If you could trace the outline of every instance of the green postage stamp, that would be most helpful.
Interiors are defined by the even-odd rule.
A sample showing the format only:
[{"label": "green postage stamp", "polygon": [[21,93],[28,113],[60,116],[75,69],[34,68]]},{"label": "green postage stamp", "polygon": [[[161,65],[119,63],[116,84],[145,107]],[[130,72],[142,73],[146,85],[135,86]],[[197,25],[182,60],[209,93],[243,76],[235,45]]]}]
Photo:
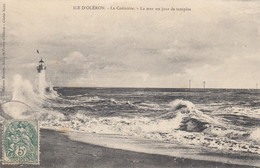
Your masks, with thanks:
[{"label": "green postage stamp", "polygon": [[36,120],[11,120],[9,121],[7,120],[3,122],[3,126],[2,147],[2,164],[39,164],[39,158],[40,153],[39,149],[39,128],[38,121]]}]

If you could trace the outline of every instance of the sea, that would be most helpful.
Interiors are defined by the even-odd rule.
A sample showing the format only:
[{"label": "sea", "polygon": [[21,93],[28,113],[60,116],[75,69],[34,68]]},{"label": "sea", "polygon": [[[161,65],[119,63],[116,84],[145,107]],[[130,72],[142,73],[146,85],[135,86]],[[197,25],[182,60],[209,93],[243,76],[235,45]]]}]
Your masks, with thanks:
[{"label": "sea", "polygon": [[82,88],[58,87],[54,88],[55,94],[48,95],[41,97],[34,92],[32,87],[26,84],[13,91],[13,101],[2,105],[5,111],[12,111],[11,117],[26,119],[39,119],[42,128],[44,128],[68,132],[70,138],[81,141],[98,145],[109,147],[148,153],[158,154],[205,160],[213,160],[222,162],[260,166],[260,90],[256,89],[199,89],[157,88]]}]

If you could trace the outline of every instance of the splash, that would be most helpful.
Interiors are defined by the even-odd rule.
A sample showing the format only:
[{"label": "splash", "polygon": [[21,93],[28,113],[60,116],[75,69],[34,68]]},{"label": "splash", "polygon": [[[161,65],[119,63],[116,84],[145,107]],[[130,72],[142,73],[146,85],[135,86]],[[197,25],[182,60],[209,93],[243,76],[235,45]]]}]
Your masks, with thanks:
[{"label": "splash", "polygon": [[47,102],[47,98],[46,96],[42,97],[34,88],[30,81],[22,78],[22,76],[17,74],[13,78],[13,89],[12,100],[3,104],[2,107],[4,112],[8,115],[15,119],[31,119],[48,120],[52,119],[63,118],[63,114],[54,111],[50,112],[46,109],[44,107]]},{"label": "splash", "polygon": [[41,102],[41,97],[37,94],[36,94],[32,85],[30,81],[22,78],[22,76],[17,74],[13,78],[13,89],[12,100],[16,101],[20,101],[25,103],[29,105],[30,106],[34,105],[36,103],[38,106]]},{"label": "splash", "polygon": [[47,98],[53,98],[53,99],[58,97],[60,95],[53,89],[53,85],[50,83],[49,82],[49,86],[45,88],[45,93],[44,97]]},{"label": "splash", "polygon": [[258,128],[253,131],[252,132],[249,137],[251,139],[257,142],[259,142],[260,140],[260,128]]},{"label": "splash", "polygon": [[188,113],[196,109],[195,108],[195,107],[193,103],[189,101],[177,99],[177,100],[172,101],[170,104],[172,110],[174,111],[182,109],[184,109],[186,110],[181,112],[183,113]]}]

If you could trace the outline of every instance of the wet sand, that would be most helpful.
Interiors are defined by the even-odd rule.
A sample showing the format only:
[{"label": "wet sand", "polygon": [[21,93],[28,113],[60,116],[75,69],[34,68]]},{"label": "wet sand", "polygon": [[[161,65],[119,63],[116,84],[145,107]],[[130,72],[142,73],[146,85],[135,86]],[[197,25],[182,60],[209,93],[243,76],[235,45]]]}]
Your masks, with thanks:
[{"label": "wet sand", "polygon": [[[104,167],[108,168],[127,167],[145,167],[149,168],[156,167],[163,167],[186,168],[226,168],[245,167],[249,168],[251,166],[245,166],[228,164],[217,162],[196,160],[180,158],[162,155],[141,153],[117,149],[108,148],[76,141],[70,140],[67,136],[62,134],[62,132],[52,131],[54,130],[41,129],[40,132],[41,136],[40,141],[40,149],[41,153],[40,158],[40,165],[36,166],[37,165],[19,165],[13,166],[7,165],[3,166],[1,159],[0,167],[5,168],[24,167],[28,168],[32,167],[53,168],[72,168],[95,167],[102,168]],[[1,128],[0,135],[2,135],[2,126]],[[0,136],[0,140],[2,141],[2,136]],[[0,150],[2,151],[2,146],[0,146]],[[2,159],[2,152],[0,155]]]}]

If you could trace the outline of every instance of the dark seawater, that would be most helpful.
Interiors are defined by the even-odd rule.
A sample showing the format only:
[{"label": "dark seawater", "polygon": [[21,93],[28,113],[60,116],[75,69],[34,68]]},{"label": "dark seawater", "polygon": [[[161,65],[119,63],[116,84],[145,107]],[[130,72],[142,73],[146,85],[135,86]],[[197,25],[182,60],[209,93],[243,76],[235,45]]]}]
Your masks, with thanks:
[{"label": "dark seawater", "polygon": [[167,144],[174,144],[187,149],[197,149],[201,150],[227,154],[239,154],[260,157],[260,90],[233,89],[190,89],[152,88],[64,88],[58,87],[54,88],[59,96],[46,96],[44,99],[36,97],[31,93],[17,93],[15,98],[31,106],[36,112],[33,116],[40,120],[42,127],[54,129],[68,129],[83,133],[107,134],[138,138],[146,140],[150,142],[161,142]]},{"label": "dark seawater", "polygon": [[190,89],[144,88],[55,88],[60,97],[47,100],[45,108],[63,114],[65,118],[53,121],[49,121],[44,124],[51,126],[64,126],[64,124],[77,131],[111,134],[116,134],[144,138],[171,143],[178,143],[185,146],[192,145],[207,149],[211,149],[230,152],[241,152],[255,154],[260,154],[259,138],[260,130],[260,90],[206,89]]}]

